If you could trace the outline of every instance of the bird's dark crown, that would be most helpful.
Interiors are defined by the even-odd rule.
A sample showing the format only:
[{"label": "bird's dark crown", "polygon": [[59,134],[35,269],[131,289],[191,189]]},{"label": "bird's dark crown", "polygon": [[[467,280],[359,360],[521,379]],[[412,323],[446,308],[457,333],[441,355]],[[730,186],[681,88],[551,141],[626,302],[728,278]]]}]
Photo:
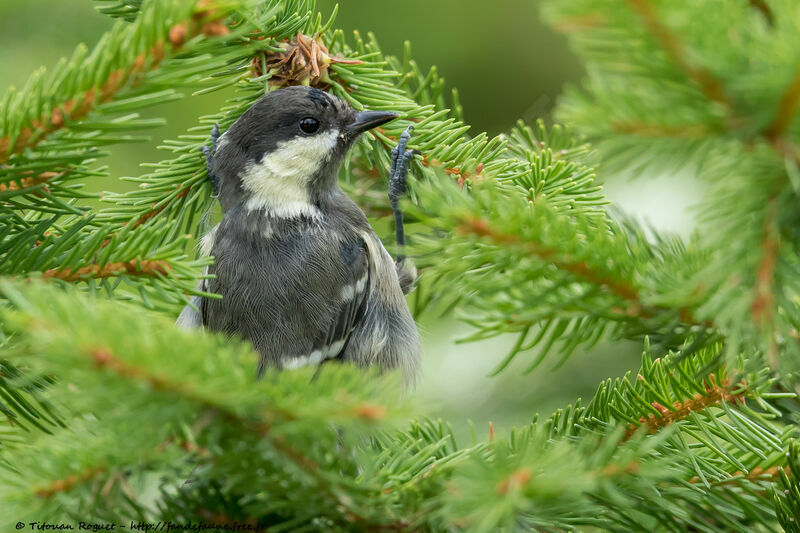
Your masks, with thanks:
[{"label": "bird's dark crown", "polygon": [[226,142],[235,142],[250,160],[257,160],[265,153],[274,150],[279,142],[289,141],[297,137],[309,135],[300,128],[300,121],[309,118],[319,121],[319,129],[309,134],[318,135],[335,129],[342,131],[355,120],[355,111],[343,101],[318,89],[302,86],[293,86],[270,92],[262,97],[241,116],[225,135]]}]

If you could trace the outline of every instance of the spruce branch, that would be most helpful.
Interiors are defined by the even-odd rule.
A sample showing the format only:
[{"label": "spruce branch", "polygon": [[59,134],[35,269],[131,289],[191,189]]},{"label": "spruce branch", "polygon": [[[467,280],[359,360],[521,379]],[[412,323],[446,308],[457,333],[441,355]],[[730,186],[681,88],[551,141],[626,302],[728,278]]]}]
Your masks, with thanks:
[{"label": "spruce branch", "polygon": [[[48,136],[71,123],[85,119],[91,111],[111,101],[125,88],[138,86],[148,72],[157,69],[166,56],[177,52],[187,40],[199,34],[208,36],[221,33],[212,29],[217,19],[200,24],[196,21],[206,19],[208,12],[192,10],[186,17],[194,22],[190,27],[186,21],[174,24],[148,48],[134,56],[129,65],[109,63],[102,68],[108,72],[104,78],[92,81],[92,85],[84,90],[76,88],[66,94],[59,94],[58,90],[51,89],[55,96],[62,98],[71,94],[70,98],[60,101],[54,99],[46,104],[51,110],[50,115],[44,114],[37,118],[27,117],[15,124],[16,128],[0,139],[0,164],[7,163],[12,155],[20,154],[26,149],[33,149]],[[116,31],[121,37],[107,36],[106,41],[116,41],[120,47],[126,45],[129,40],[138,40],[135,31],[131,31],[131,27],[117,26]],[[108,57],[119,58],[128,56],[112,49],[105,52]],[[10,129],[8,124],[3,124],[2,130]],[[227,27],[223,27],[222,34],[228,34]],[[73,68],[86,68],[88,64],[84,64]],[[99,55],[96,50],[89,57]],[[80,51],[72,57],[80,57]]]},{"label": "spruce branch", "polygon": [[[762,371],[739,381],[740,372],[718,366],[700,373],[701,368],[715,360],[714,350],[704,350],[693,360],[672,354],[656,360],[646,351],[637,377],[604,381],[587,407],[577,404],[560,410],[542,422],[513,431],[510,436],[460,449],[442,423],[429,422],[411,428],[408,435],[389,436],[382,446],[400,443],[406,452],[381,473],[391,485],[390,495],[400,498],[405,490],[428,497],[426,517],[415,517],[414,526],[441,529],[450,525],[461,529],[488,530],[505,527],[573,528],[590,525],[607,530],[643,531],[668,524],[678,532],[691,527],[703,531],[769,528],[775,517],[767,490],[774,474],[785,462],[785,449],[795,430],[770,421],[779,413],[767,403],[785,395],[770,391],[775,380]],[[653,404],[671,406],[677,414],[670,423],[629,434],[629,425],[661,414]],[[418,469],[410,480],[390,476],[399,464]],[[669,459],[675,454],[690,457],[676,462]],[[646,487],[657,488],[650,496]]]},{"label": "spruce branch", "polygon": [[[188,294],[194,293],[198,272],[187,273],[187,265],[201,263],[185,261],[182,250],[188,238],[178,225],[157,221],[147,225],[163,207],[155,204],[152,213],[130,222],[105,222],[102,216],[81,216],[59,221],[50,218],[51,227],[42,222],[43,213],[82,215],[72,199],[85,196],[63,180],[75,182],[89,175],[103,174],[86,168],[98,154],[95,146],[137,139],[116,134],[120,129],[153,126],[154,121],[137,121],[131,111],[178,97],[176,82],[186,85],[219,68],[230,58],[224,54],[210,55],[209,51],[241,39],[241,35],[220,24],[233,13],[230,4],[149,2],[134,24],[119,23],[87,58],[80,49],[69,66],[65,64],[54,75],[53,92],[41,91],[43,100],[28,109],[54,108],[54,120],[35,136],[24,133],[32,129],[20,121],[0,123],[0,130],[18,128],[22,139],[31,139],[22,153],[12,155],[7,165],[0,165],[0,181],[5,170],[12,179],[1,191],[5,212],[24,211],[24,217],[9,216],[3,237],[6,256],[0,259],[7,274],[42,272],[46,278],[73,281],[122,277],[150,308],[182,305]],[[6,99],[6,111],[29,101],[9,95]],[[57,167],[66,164],[65,171],[34,174],[40,168]],[[136,277],[154,277],[156,287],[131,280]],[[89,284],[90,289],[103,288],[112,293],[111,283]],[[36,77],[28,86],[45,85],[49,82]],[[117,244],[134,235],[121,249]],[[76,95],[61,105],[58,99]],[[197,192],[187,200],[198,202]]]},{"label": "spruce branch", "polygon": [[[259,461],[268,456],[283,472],[288,459],[303,475],[297,481],[307,490],[318,491],[333,515],[344,521],[389,526],[352,499],[360,493],[340,477],[338,469],[331,470],[329,450],[316,448],[323,441],[334,448],[337,438],[347,443],[360,441],[364,428],[387,423],[391,410],[378,399],[377,391],[387,394],[387,381],[354,369],[334,368],[321,374],[312,385],[309,372],[280,374],[281,387],[272,380],[254,381],[255,355],[243,347],[235,347],[236,357],[223,340],[186,335],[176,340],[172,324],[165,320],[154,324],[151,317],[143,317],[129,306],[77,300],[39,283],[26,284],[24,293],[18,290],[22,285],[3,284],[3,292],[14,308],[2,308],[4,331],[21,336],[8,357],[26,359],[29,374],[39,366],[57,371],[60,384],[47,393],[69,402],[71,416],[82,412],[91,413],[103,423],[88,432],[90,439],[78,439],[89,453],[61,465],[43,478],[54,481],[26,485],[22,492],[39,496],[40,511],[56,504],[53,496],[69,497],[70,501],[90,501],[96,483],[112,483],[130,461],[146,460],[150,467],[163,468],[176,460],[176,454],[187,453],[222,477],[242,466],[237,462],[229,463],[226,450],[231,451],[230,444],[221,444],[232,437],[260,449]],[[121,446],[106,448],[108,440],[95,434],[102,426],[110,438],[128,424],[128,417],[132,414],[161,421],[161,430]],[[204,359],[203,377],[197,376],[198,365],[180,358],[160,359],[166,345],[177,351],[184,342],[183,353],[194,353]],[[296,387],[318,389],[317,399],[298,410],[296,400],[305,394]],[[108,402],[103,408],[83,399],[105,388]],[[17,462],[17,474],[33,466],[36,450],[29,449],[32,455]],[[60,430],[46,446],[55,446],[79,427]],[[55,366],[37,356],[56,353],[61,362]],[[327,424],[333,420],[347,433],[338,435]],[[184,431],[191,427],[191,444],[171,445],[185,442]],[[8,485],[7,498],[19,485],[18,480]],[[258,389],[242,398],[240,392],[252,386]],[[232,387],[231,379],[248,382],[242,387]],[[360,392],[352,380],[361,381],[367,386]],[[315,426],[316,438],[304,433]],[[98,336],[96,329],[101,322],[106,326]],[[127,402],[116,403],[116,398],[129,397]],[[173,407],[162,410],[165,401]],[[69,383],[80,383],[79,389]]]},{"label": "spruce branch", "polygon": [[[425,420],[400,431],[384,425],[396,409],[387,403],[385,382],[346,368],[328,368],[311,384],[309,372],[285,372],[260,382],[254,379],[255,354],[210,336],[176,335],[170,323],[144,316],[130,305],[87,298],[40,283],[1,285],[10,306],[0,309],[4,331],[18,339],[7,356],[13,361],[25,361],[29,374],[46,367],[59,375],[59,382],[45,392],[76,419],[50,436],[41,434],[30,447],[14,451],[14,470],[3,470],[2,499],[12,506],[14,520],[55,509],[57,505],[91,505],[117,517],[136,510],[148,519],[209,517],[292,527],[296,519],[325,516],[331,527],[382,530],[494,529],[512,524],[543,528],[594,526],[609,529],[645,530],[668,516],[676,528],[749,528],[775,520],[767,489],[775,469],[786,464],[784,450],[797,431],[790,425],[782,427],[775,401],[793,395],[773,391],[770,372],[745,373],[744,368],[713,367],[716,351],[707,349],[690,359],[671,354],[656,360],[646,351],[637,378],[603,382],[588,406],[573,405],[545,420],[490,441],[459,447],[449,427]],[[137,478],[123,474],[128,465],[137,465],[165,480],[162,508],[143,505]],[[157,420],[159,431],[118,438],[132,419]],[[39,464],[67,442],[75,443],[70,460]],[[165,350],[203,357],[203,365],[188,357],[164,357]],[[187,460],[198,465],[191,474],[179,466]],[[254,478],[240,476],[242,470],[265,473]],[[175,491],[187,474],[196,480]],[[100,405],[92,400],[98,392],[108,399]],[[364,429],[371,428],[372,441],[364,440]],[[689,453],[691,461],[669,461]],[[631,435],[630,424],[643,426]],[[328,428],[336,420],[338,433]]]},{"label": "spruce branch", "polygon": [[107,155],[99,149],[113,143],[142,141],[147,138],[127,134],[126,130],[148,129],[163,124],[161,119],[140,119],[137,110],[180,98],[178,78],[186,85],[197,75],[202,43],[236,38],[222,22],[230,15],[230,8],[190,2],[154,2],[145,7],[141,18],[132,24],[118,23],[91,52],[79,46],[69,61],[62,60],[48,77],[39,71],[30,78],[23,91],[18,92],[11,88],[0,101],[0,192],[7,208],[45,210],[56,213],[80,213],[69,201],[84,196],[73,183],[93,174],[103,175],[103,171],[90,170],[89,166],[100,156]]},{"label": "spruce branch", "polygon": [[[638,426],[630,423],[625,437],[631,437],[639,427],[645,427],[649,433],[655,433],[678,420],[689,417],[693,413],[702,411],[710,406],[718,404],[723,401],[732,404],[744,401],[744,394],[747,388],[739,386],[733,386],[729,383],[716,384],[712,375],[711,379],[712,385],[708,387],[705,394],[695,393],[693,398],[682,401],[677,401],[666,407],[657,402],[651,402],[652,407],[658,411],[658,415],[652,414],[638,419]],[[738,392],[733,393],[734,389]]]},{"label": "spruce branch", "polygon": [[[682,344],[689,353],[711,343],[724,333],[712,319],[695,317],[696,309],[684,299],[675,301],[667,297],[670,285],[663,282],[670,271],[660,272],[648,266],[655,261],[681,261],[682,250],[653,245],[642,235],[598,211],[575,212],[556,203],[555,209],[549,205],[550,196],[542,195],[534,203],[511,183],[502,184],[488,180],[472,186],[469,194],[441,180],[417,185],[419,205],[408,210],[434,232],[416,236],[414,247],[419,267],[441,287],[457,283],[458,290],[443,291],[446,303],[461,305],[475,331],[469,340],[507,333],[518,334],[518,341],[496,371],[505,368],[517,354],[538,345],[540,351],[527,370],[531,371],[558,345],[562,362],[579,346],[591,346],[602,338],[640,339],[648,333],[665,346],[677,349]],[[557,165],[543,170],[544,181],[564,167]],[[686,338],[694,338],[693,344],[684,345]],[[492,208],[503,204],[502,213]]]},{"label": "spruce branch", "polygon": [[[682,26],[672,25],[668,6],[652,0],[626,0],[613,3],[635,14],[635,20],[613,10],[610,5],[592,2],[570,6],[546,5],[546,12],[555,25],[590,14],[603,22],[575,27],[571,39],[582,46],[596,38],[606,43],[615,32],[622,32],[633,47],[626,51],[615,44],[611,53],[593,53],[582,48],[581,52],[606,75],[602,82],[593,74],[594,81],[587,88],[592,98],[601,98],[606,109],[606,119],[588,128],[583,115],[578,122],[584,131],[600,132],[617,134],[603,140],[609,157],[623,149],[629,162],[635,153],[630,147],[637,137],[650,137],[662,140],[659,161],[681,165],[676,154],[694,152],[698,157],[691,162],[697,164],[714,152],[716,142],[726,138],[737,138],[746,143],[764,140],[763,134],[753,140],[754,129],[761,134],[771,131],[786,115],[776,114],[764,120],[764,109],[771,109],[775,88],[771,87],[760,94],[757,103],[740,88],[752,85],[751,78],[758,75],[759,66],[746,67],[739,56],[758,46],[771,49],[776,47],[778,39],[768,32],[760,34],[761,43],[727,47],[724,64],[716,64],[710,47],[701,48],[695,35],[687,31],[692,19],[713,5],[701,4],[684,8],[693,13],[682,20]],[[561,116],[573,119],[586,112],[587,96],[571,92],[569,99],[561,108]],[[731,6],[730,12],[740,16],[732,18],[737,30],[751,34],[756,31],[752,26],[764,27],[742,12],[748,6]],[[660,95],[663,105],[652,106],[646,90],[656,78],[675,84]],[[705,97],[692,102],[686,99],[687,91],[697,91]],[[789,88],[779,108],[791,104]],[[668,113],[677,106],[687,112],[677,115]],[[608,98],[613,93],[622,96],[627,90],[628,98]],[[777,77],[769,83],[776,86],[783,78]],[[658,151],[646,153],[657,158]],[[620,71],[620,59],[626,66]],[[744,67],[735,72],[736,64]]]},{"label": "spruce branch", "polygon": [[[796,132],[793,124],[800,96],[796,63],[781,51],[786,49],[797,15],[783,6],[770,4],[768,17],[779,22],[766,30],[763,20],[751,15],[754,5],[730,5],[725,12],[727,23],[702,29],[694,23],[712,5],[702,2],[677,8],[652,0],[624,0],[627,11],[614,11],[609,3],[590,1],[569,5],[548,4],[545,11],[557,22],[591,14],[602,19],[602,23],[577,26],[571,36],[591,65],[585,93],[571,92],[559,113],[596,141],[612,169],[624,167],[628,174],[649,173],[655,168],[681,169],[709,181],[710,188],[698,204],[702,231],[690,246],[688,255],[703,259],[690,265],[673,264],[669,290],[659,290],[658,301],[692,309],[694,314],[717,324],[718,332],[730,340],[725,353],[729,360],[754,348],[773,365],[796,368],[798,351],[792,342],[784,342],[797,319],[792,299],[797,292],[791,279],[795,271],[790,249],[795,248],[792,214],[796,188]],[[726,40],[727,30],[750,36],[747,45]],[[600,40],[611,50],[594,54],[587,46]],[[765,67],[776,73],[767,80],[759,74]],[[771,50],[756,58],[749,57],[751,50]],[[707,97],[688,99],[686,95],[699,90]],[[615,43],[624,34],[627,49]],[[709,39],[718,39],[720,47],[708,46]],[[657,79],[668,82],[656,90]],[[672,17],[674,8],[682,15]]]},{"label": "spruce branch", "polygon": [[[41,221],[34,225],[18,224],[5,236],[3,253],[0,257],[0,273],[15,276],[36,276],[39,272],[43,278],[61,282],[82,282],[88,290],[103,290],[113,295],[117,280],[124,280],[127,288],[133,289],[145,306],[168,309],[182,305],[188,295],[201,294],[195,286],[197,279],[196,269],[208,263],[208,258],[188,259],[182,250],[189,237],[178,233],[169,244],[158,244],[155,240],[168,233],[175,234],[175,225],[163,220],[155,220],[137,228],[97,223],[95,217],[81,217],[69,220],[66,227],[53,226],[53,219]],[[124,299],[131,297],[120,288],[118,297]]]},{"label": "spruce branch", "polygon": [[477,218],[466,218],[456,227],[456,231],[464,235],[475,235],[486,239],[496,244],[522,248],[525,252],[539,257],[560,269],[571,273],[593,284],[607,289],[618,296],[630,302],[637,307],[641,307],[641,300],[637,290],[628,283],[619,279],[613,279],[606,274],[595,270],[585,262],[572,261],[568,258],[557,258],[559,251],[555,249],[542,247],[534,241],[521,242],[518,235],[501,233],[487,224],[486,220]]},{"label": "spruce branch", "polygon": [[39,185],[44,184],[63,173],[51,172],[43,172],[33,176],[22,178],[19,183],[13,181],[8,183],[0,183],[0,193],[7,191],[18,191],[22,189],[31,189]]},{"label": "spruce branch", "polygon": [[[271,429],[276,422],[297,420],[295,414],[279,407],[271,407],[267,413],[261,413],[260,420],[253,420],[242,416],[234,411],[219,405],[209,398],[179,382],[174,382],[164,377],[126,363],[117,358],[110,350],[103,348],[91,349],[88,355],[98,367],[108,369],[117,375],[125,379],[144,381],[154,390],[179,396],[191,402],[220,413],[225,419],[233,423],[243,430],[256,433],[260,438],[268,439],[274,448],[308,475],[315,479],[317,490],[327,494],[334,504],[348,509],[347,517],[355,522],[370,522],[354,510],[350,509],[349,502],[330,487],[328,478],[320,475],[319,465],[312,459],[285,442],[284,437],[271,435]],[[355,407],[354,411],[366,419],[376,420],[383,417],[374,415],[375,409],[367,410],[363,405]],[[194,454],[198,449],[205,451],[205,455],[209,455],[208,448],[183,447]],[[81,479],[90,479],[90,475],[82,475]],[[382,526],[381,529],[396,529]],[[67,479],[75,480],[74,475]],[[63,488],[68,491],[71,486]],[[102,470],[99,466],[95,471]],[[385,413],[385,407],[380,409]]]}]

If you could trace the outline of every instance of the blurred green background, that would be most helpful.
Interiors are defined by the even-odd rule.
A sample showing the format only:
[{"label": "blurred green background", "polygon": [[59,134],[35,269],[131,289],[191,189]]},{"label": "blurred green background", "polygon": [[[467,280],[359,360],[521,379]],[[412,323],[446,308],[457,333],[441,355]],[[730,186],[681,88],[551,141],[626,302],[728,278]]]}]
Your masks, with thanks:
[{"label": "blurred green background", "polygon": [[[373,0],[340,0],[336,26],[347,31],[374,32],[386,53],[400,54],[405,40],[411,41],[415,59],[424,70],[435,63],[450,87],[458,87],[466,119],[475,133],[486,131],[493,135],[509,129],[519,117],[531,121],[549,115],[564,84],[579,82],[583,70],[563,39],[539,21],[537,1],[495,0],[489,4],[481,0],[406,0],[402,2],[377,2]],[[474,421],[479,433],[485,435],[490,419],[499,430],[528,421],[537,412],[545,414],[580,397],[590,398],[600,380],[638,368],[640,346],[629,344],[602,345],[588,353],[576,353],[561,369],[553,370],[558,358],[552,358],[530,375],[521,375],[533,354],[522,354],[512,367],[498,377],[489,377],[490,370],[502,359],[515,339],[505,337],[479,343],[455,344],[470,331],[453,318],[424,317],[420,325],[424,347],[424,376],[416,393],[428,414],[448,418],[462,435],[468,432],[467,419]],[[0,0],[0,85],[22,87],[35,68],[52,67],[60,57],[69,55],[80,42],[91,47],[114,22],[94,11],[91,0]],[[138,164],[167,158],[168,154],[155,149],[162,139],[173,138],[196,124],[196,116],[217,111],[227,94],[223,92],[181,100],[149,111],[149,116],[164,116],[169,125],[152,132],[151,143],[113,147],[113,157],[98,163],[109,166],[111,178],[88,185],[90,190],[124,190],[127,186],[117,178],[143,173]],[[691,225],[680,202],[683,194],[675,193],[670,209],[651,210],[656,201],[664,205],[663,189],[656,180],[607,184],[610,196],[624,207],[646,213],[655,224],[686,232]],[[318,0],[320,11],[330,13],[335,1]]]}]

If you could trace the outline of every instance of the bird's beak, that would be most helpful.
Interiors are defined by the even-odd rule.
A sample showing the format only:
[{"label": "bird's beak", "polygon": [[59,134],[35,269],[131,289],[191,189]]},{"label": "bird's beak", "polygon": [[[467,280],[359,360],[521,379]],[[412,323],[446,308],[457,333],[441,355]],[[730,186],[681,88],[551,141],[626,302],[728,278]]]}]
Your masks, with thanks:
[{"label": "bird's beak", "polygon": [[347,134],[352,137],[386,123],[400,116],[397,113],[385,111],[361,111],[356,113],[355,120],[346,127]]}]

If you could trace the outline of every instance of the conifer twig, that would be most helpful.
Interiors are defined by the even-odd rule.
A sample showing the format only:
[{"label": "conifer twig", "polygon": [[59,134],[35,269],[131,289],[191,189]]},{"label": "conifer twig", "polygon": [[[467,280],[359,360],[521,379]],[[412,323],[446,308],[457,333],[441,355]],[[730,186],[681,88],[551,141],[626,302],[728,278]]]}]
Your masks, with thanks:
[{"label": "conifer twig", "polygon": [[[279,435],[270,435],[272,423],[263,419],[259,420],[250,419],[205,398],[178,382],[126,363],[118,358],[108,348],[96,348],[87,353],[98,367],[109,369],[119,376],[148,383],[153,389],[175,394],[192,402],[219,413],[237,424],[243,429],[256,432],[263,437],[268,438],[274,448],[316,480],[319,489],[336,501],[339,505],[347,510],[345,518],[353,522],[371,523],[368,519],[355,511],[349,501],[331,489],[328,481],[320,476],[320,469],[314,461],[290,445]],[[378,530],[403,530],[409,525],[403,520],[396,523],[384,524],[371,524]],[[271,412],[279,414],[283,420],[292,420],[294,416],[284,410],[271,407]]]},{"label": "conifer twig", "polygon": [[765,137],[770,141],[772,145],[781,155],[786,156],[796,157],[796,151],[785,139],[785,134],[797,112],[800,105],[800,69],[798,69],[792,81],[786,89],[781,98],[773,120],[764,132]]},{"label": "conifer twig", "polygon": [[[596,286],[605,288],[614,294],[631,303],[624,313],[628,317],[638,316],[645,319],[652,318],[659,310],[650,308],[645,305],[638,290],[626,281],[612,278],[605,274],[597,271],[584,261],[572,261],[557,257],[560,251],[544,247],[534,242],[522,242],[517,235],[500,233],[493,228],[484,220],[478,218],[464,219],[457,230],[463,234],[471,234],[490,239],[493,243],[520,246],[530,253],[552,263],[559,269],[573,274]],[[693,317],[691,311],[687,308],[681,308],[677,310],[680,319],[687,324],[700,326],[711,329],[715,328],[714,322],[708,321],[699,321]]]},{"label": "conifer twig", "polygon": [[157,207],[153,207],[151,210],[146,212],[132,222],[131,228],[135,228],[145,223],[149,220],[155,217],[160,213],[168,206],[170,202],[186,197],[190,191],[190,186],[185,186],[167,202],[163,203]]},{"label": "conifer twig", "polygon": [[35,187],[41,184],[46,183],[57,176],[63,175],[65,172],[53,172],[43,172],[34,176],[24,177],[20,179],[19,184],[14,181],[7,183],[0,183],[0,192],[9,191],[16,191],[22,189],[26,189]]},{"label": "conifer twig", "polygon": [[750,309],[754,323],[765,331],[769,338],[767,349],[767,357],[773,367],[777,366],[777,348],[772,330],[775,310],[775,272],[780,246],[777,224],[777,200],[773,198],[768,202],[764,228],[764,235],[761,245],[762,256],[756,272],[754,296]]},{"label": "conifer twig", "polygon": [[[735,483],[741,479],[745,479],[749,481],[774,481],[779,477],[781,469],[788,470],[788,466],[772,466],[765,468],[756,466],[747,472],[737,471],[731,474],[731,477],[715,484],[718,486],[726,485]],[[698,483],[701,479],[696,476],[689,479],[689,483]]]},{"label": "conifer twig", "polygon": [[765,0],[749,0],[749,5],[761,13],[770,25],[774,25],[774,15],[771,9]]},{"label": "conifer twig", "polygon": [[687,139],[702,139],[712,133],[707,126],[694,124],[678,125],[652,124],[644,122],[616,121],[612,121],[608,124],[613,132],[623,134],[631,134],[649,137],[661,137]]},{"label": "conifer twig", "polygon": [[544,248],[534,242],[522,242],[517,235],[501,233],[489,226],[486,221],[478,218],[466,219],[458,228],[459,232],[463,234],[472,234],[489,239],[498,244],[505,244],[520,245],[533,254],[542,258],[553,262],[559,269],[567,271],[580,277],[595,285],[606,288],[618,296],[639,305],[640,299],[638,292],[634,287],[620,280],[616,280],[595,271],[584,262],[575,262],[557,259],[558,250]]},{"label": "conifer twig", "polygon": [[665,52],[686,75],[690,79],[698,84],[704,94],[710,99],[730,107],[732,103],[726,94],[721,82],[709,71],[703,68],[692,65],[682,44],[675,34],[670,31],[660,20],[655,10],[648,0],[625,0],[638,16],[647,29],[660,44]]},{"label": "conifer twig", "polygon": [[71,282],[84,280],[88,278],[105,278],[117,276],[121,274],[154,277],[169,274],[170,267],[168,262],[161,260],[132,260],[125,262],[110,263],[105,265],[88,265],[75,270],[67,269],[62,270],[56,268],[47,270],[42,273],[43,278],[53,278]]},{"label": "conifer twig", "polygon": [[653,414],[639,418],[640,425],[629,424],[624,440],[628,439],[642,426],[646,427],[648,433],[655,433],[659,430],[679,420],[684,419],[694,413],[702,411],[711,406],[716,405],[723,401],[730,403],[744,403],[745,390],[737,394],[730,393],[734,388],[729,383],[724,381],[719,385],[715,383],[714,374],[709,377],[713,386],[707,387],[705,395],[696,392],[693,398],[675,402],[672,406],[666,407],[656,402],[651,402],[652,407],[659,411],[660,417]]},{"label": "conifer twig", "polygon": [[93,480],[99,475],[107,471],[107,468],[103,466],[83,469],[79,474],[72,474],[63,479],[55,480],[35,491],[36,496],[43,499],[51,498],[60,493],[67,492],[71,490],[79,484]]}]

